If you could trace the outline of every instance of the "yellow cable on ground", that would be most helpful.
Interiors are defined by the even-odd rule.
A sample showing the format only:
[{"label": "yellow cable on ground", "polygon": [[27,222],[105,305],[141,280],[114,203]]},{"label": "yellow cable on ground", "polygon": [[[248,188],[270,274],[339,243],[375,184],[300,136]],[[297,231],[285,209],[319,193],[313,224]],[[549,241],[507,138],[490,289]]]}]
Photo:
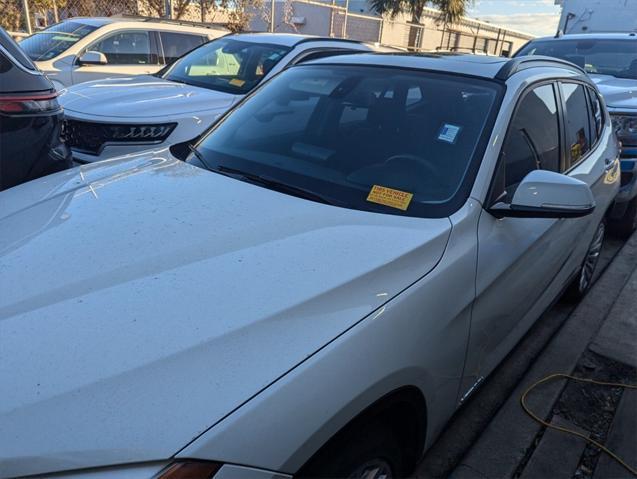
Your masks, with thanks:
[{"label": "yellow cable on ground", "polygon": [[600,443],[577,431],[554,425],[543,420],[530,410],[526,403],[526,397],[533,389],[542,384],[559,378],[570,379],[579,382],[589,383],[603,386],[627,388],[630,389],[637,389],[637,385],[631,385],[627,384],[603,382],[574,376],[561,373],[556,373],[545,377],[531,385],[521,396],[521,405],[525,412],[533,419],[545,427],[563,432],[577,436],[592,444],[608,455],[633,475],[637,477],[637,470],[629,465],[613,452]]}]

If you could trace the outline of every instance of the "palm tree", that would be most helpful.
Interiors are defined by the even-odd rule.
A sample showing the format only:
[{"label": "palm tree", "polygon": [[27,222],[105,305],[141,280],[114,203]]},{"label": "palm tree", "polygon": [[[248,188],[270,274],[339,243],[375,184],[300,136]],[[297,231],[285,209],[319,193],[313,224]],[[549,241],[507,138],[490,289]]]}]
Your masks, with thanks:
[{"label": "palm tree", "polygon": [[[425,6],[431,6],[440,10],[440,15],[439,19],[444,25],[457,23],[466,12],[468,6],[473,0],[371,0],[371,4],[374,10],[382,15],[387,14],[394,19],[398,14],[405,13],[411,15],[411,23],[416,24],[420,24],[421,19]],[[419,27],[412,26],[410,30],[408,46],[412,48],[416,47],[416,39],[418,35]]]}]

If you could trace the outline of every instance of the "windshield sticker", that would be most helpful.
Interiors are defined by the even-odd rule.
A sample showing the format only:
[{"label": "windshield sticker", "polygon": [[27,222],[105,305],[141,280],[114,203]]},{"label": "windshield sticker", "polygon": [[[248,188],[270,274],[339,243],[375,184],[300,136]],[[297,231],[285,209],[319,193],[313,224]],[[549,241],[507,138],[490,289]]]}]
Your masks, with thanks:
[{"label": "windshield sticker", "polygon": [[414,194],[390,188],[376,185],[373,186],[367,198],[367,201],[398,209],[405,211],[408,208]]},{"label": "windshield sticker", "polygon": [[66,35],[56,35],[52,37],[52,40],[56,41],[75,42],[79,39],[78,38],[74,36]]},{"label": "windshield sticker", "polygon": [[240,79],[233,79],[229,81],[229,85],[230,84],[234,86],[241,87],[245,84],[245,81]]},{"label": "windshield sticker", "polygon": [[462,127],[450,124],[445,123],[442,127],[438,136],[438,140],[446,142],[452,144],[454,144],[457,138],[458,133],[461,131]]}]

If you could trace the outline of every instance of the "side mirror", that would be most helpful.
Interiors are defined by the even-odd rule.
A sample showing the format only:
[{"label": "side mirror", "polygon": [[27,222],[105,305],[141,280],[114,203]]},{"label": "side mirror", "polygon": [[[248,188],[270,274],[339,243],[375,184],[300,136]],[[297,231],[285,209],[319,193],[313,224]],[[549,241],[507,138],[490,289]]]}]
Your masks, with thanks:
[{"label": "side mirror", "polygon": [[87,51],[79,57],[78,62],[81,65],[106,65],[108,62],[106,57],[103,53],[95,51]]},{"label": "side mirror", "polygon": [[499,202],[489,208],[489,212],[498,218],[507,217],[538,218],[570,218],[586,216],[595,210],[595,202],[592,192],[586,183],[571,177],[550,171],[534,170],[527,175],[518,186],[510,205]]}]

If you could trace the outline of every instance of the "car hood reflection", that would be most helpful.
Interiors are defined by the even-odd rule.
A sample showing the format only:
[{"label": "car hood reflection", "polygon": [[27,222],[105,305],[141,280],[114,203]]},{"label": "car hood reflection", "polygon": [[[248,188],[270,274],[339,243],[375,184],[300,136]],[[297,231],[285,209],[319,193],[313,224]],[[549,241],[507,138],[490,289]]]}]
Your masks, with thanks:
[{"label": "car hood reflection", "polygon": [[185,115],[219,109],[228,109],[238,97],[231,94],[164,80],[151,76],[128,78],[116,78],[83,83],[70,87],[61,93],[59,100],[65,110],[95,117],[128,118],[165,118],[177,115]]},{"label": "car hood reflection", "polygon": [[4,385],[0,401],[0,477],[23,475],[112,464],[168,458],[202,432],[361,319],[378,312],[384,303],[433,269],[442,256],[451,229],[449,219],[421,219],[362,212],[320,204],[254,186],[163,157],[98,163],[0,193],[0,372],[0,384]]}]

